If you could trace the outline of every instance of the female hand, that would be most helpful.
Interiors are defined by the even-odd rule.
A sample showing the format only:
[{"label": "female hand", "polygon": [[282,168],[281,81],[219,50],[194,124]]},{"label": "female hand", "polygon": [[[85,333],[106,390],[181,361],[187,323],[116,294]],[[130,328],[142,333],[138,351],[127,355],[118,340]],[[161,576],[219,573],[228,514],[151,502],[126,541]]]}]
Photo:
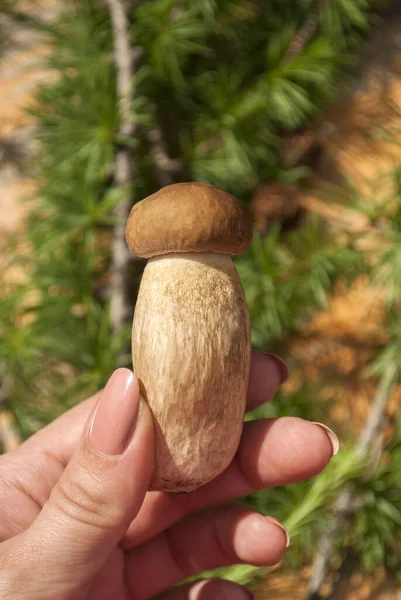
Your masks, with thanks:
[{"label": "female hand", "polygon": [[[193,600],[250,598],[249,592],[234,584],[217,580],[200,582],[165,592],[173,584],[187,577],[212,568],[239,563],[268,566],[280,561],[289,540],[283,527],[274,519],[260,515],[252,509],[231,502],[261,489],[300,481],[320,473],[338,449],[338,439],[323,427],[297,418],[270,419],[250,422],[245,425],[239,450],[229,468],[215,480],[187,496],[147,491],[153,468],[153,428],[151,414],[145,402],[140,401],[137,381],[129,369],[119,369],[112,376],[103,392],[82,403],[36,434],[15,451],[0,457],[0,597],[10,600],[143,600],[163,592],[163,597],[172,600]],[[252,409],[270,399],[287,376],[285,364],[275,357],[254,352],[248,394],[248,408]]]}]

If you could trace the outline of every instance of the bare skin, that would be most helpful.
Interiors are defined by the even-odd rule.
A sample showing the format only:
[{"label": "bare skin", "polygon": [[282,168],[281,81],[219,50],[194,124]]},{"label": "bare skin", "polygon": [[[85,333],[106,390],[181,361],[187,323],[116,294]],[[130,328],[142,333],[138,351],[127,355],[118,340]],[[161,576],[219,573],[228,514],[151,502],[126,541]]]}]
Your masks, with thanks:
[{"label": "bare skin", "polygon": [[[13,600],[67,600],[144,600],[160,594],[170,600],[195,600],[248,598],[250,594],[235,584],[219,581],[202,582],[166,591],[170,586],[187,577],[212,568],[239,563],[268,566],[281,560],[287,544],[286,533],[278,523],[246,507],[232,502],[256,491],[308,479],[323,470],[333,455],[333,448],[328,436],[318,425],[292,417],[255,421],[246,423],[237,455],[227,470],[212,482],[188,495],[171,495],[160,492],[147,492],[153,469],[153,427],[150,412],[143,406],[130,444],[122,456],[109,456],[93,451],[90,445],[89,431],[100,393],[74,408],[24,443],[18,450],[0,457],[0,596]],[[282,372],[274,358],[254,352],[252,358],[251,373],[248,391],[248,410],[252,409],[271,399],[282,381]]]}]

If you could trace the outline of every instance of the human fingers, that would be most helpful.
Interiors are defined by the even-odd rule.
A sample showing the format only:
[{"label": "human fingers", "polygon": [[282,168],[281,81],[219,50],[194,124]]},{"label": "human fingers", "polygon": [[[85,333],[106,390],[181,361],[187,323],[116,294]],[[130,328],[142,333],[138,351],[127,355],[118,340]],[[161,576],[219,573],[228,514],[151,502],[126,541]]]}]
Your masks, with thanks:
[{"label": "human fingers", "polygon": [[186,518],[146,543],[126,552],[126,583],[132,597],[138,600],[149,598],[177,582],[207,570],[240,563],[244,563],[259,566],[270,566],[280,561],[289,542],[288,534],[278,521],[262,515],[244,506],[232,505],[217,508]]},{"label": "human fingers", "polygon": [[[62,415],[52,423],[45,427],[26,441],[16,452],[20,456],[31,457],[40,452],[52,455],[62,464],[67,464],[77,444],[88,416],[98,401],[101,391],[68,411]],[[251,364],[247,400],[247,409],[250,410],[272,399],[279,387],[288,377],[288,370],[284,362],[278,357],[253,350]]]},{"label": "human fingers", "polygon": [[[100,396],[100,392],[70,410],[26,441],[17,451],[0,457],[0,489],[3,502],[0,508],[0,541],[25,530],[33,521],[48,498],[53,487],[60,478],[78,443],[88,417],[96,405]],[[288,374],[280,359],[254,351],[252,357],[248,393],[248,410],[271,399]],[[150,510],[154,504],[152,499]]]},{"label": "human fingers", "polygon": [[247,496],[259,490],[289,484],[308,479],[322,471],[338,449],[338,440],[333,442],[326,431],[319,425],[294,417],[260,420],[246,423],[236,457],[226,471],[214,480],[190,494],[173,495],[156,492],[149,493],[134,523],[132,523],[123,541],[124,547],[132,547],[142,543],[162,531],[188,514],[205,508],[214,504],[233,500]]},{"label": "human fingers", "polygon": [[[146,403],[140,401],[138,382],[131,371],[119,368],[111,377],[94,412],[87,421],[84,432],[72,457],[41,511],[30,527],[23,533],[0,545],[0,564],[5,561],[5,567],[1,569],[0,583],[8,580],[22,592],[27,586],[31,596],[43,600],[56,598],[60,600],[82,598],[91,581],[116,549],[129,524],[136,515],[144,499],[153,471],[153,426],[151,413]],[[12,598],[16,591],[12,588],[6,596]]]}]

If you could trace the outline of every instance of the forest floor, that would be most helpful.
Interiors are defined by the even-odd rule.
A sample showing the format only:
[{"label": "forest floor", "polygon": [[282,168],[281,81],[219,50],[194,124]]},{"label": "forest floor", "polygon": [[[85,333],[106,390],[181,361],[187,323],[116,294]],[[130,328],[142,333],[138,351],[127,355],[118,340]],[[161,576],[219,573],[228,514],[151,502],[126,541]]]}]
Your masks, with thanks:
[{"label": "forest floor", "polygon": [[[342,235],[364,232],[365,245],[378,243],[374,231],[366,230],[367,224],[361,213],[348,209],[341,180],[351,180],[362,196],[370,203],[374,185],[380,174],[380,193],[375,193],[376,201],[391,193],[391,179],[385,176],[396,163],[401,164],[401,147],[371,134],[388,129],[401,142],[401,20],[394,19],[385,33],[378,34],[369,46],[363,66],[363,75],[354,90],[327,112],[326,119],[330,134],[325,146],[325,158],[309,192],[305,193],[302,201],[307,210],[317,213]],[[333,375],[324,396],[340,434],[345,423],[359,431],[363,425],[375,390],[372,384],[359,377],[367,363],[369,352],[381,340],[383,316],[381,303],[368,279],[361,277],[350,290],[339,286],[330,297],[327,308],[315,315],[305,328],[303,337],[292,340],[291,350],[302,363],[302,368],[289,379],[287,390],[293,390],[302,379],[314,379],[318,371],[324,369]],[[34,153],[33,134],[35,123],[25,110],[32,104],[33,93],[38,83],[48,81],[55,75],[42,67],[48,50],[44,40],[20,26],[10,33],[10,50],[0,62],[0,139],[5,149],[0,154],[0,244],[5,237],[23,231],[24,219],[35,196],[35,182],[21,171],[21,164]],[[334,600],[401,600],[401,587],[378,572],[371,576],[356,571],[335,584],[335,593],[328,586],[326,596]],[[311,571],[309,567],[296,576],[277,571],[260,587],[259,600],[303,600]],[[42,0],[35,3],[35,10],[50,18],[60,0]],[[389,413],[395,411],[401,400],[401,389],[396,389],[388,406]],[[0,414],[0,431],[10,432],[10,416]],[[15,435],[9,438],[8,447],[12,448],[19,441]],[[327,198],[334,198],[335,202],[327,202]],[[21,271],[14,275],[20,279]]]}]

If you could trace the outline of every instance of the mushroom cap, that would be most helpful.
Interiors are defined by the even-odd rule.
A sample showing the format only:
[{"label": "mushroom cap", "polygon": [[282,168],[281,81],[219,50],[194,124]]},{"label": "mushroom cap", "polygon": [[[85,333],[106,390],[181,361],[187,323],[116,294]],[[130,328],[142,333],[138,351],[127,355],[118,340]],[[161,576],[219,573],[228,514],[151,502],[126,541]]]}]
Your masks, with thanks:
[{"label": "mushroom cap", "polygon": [[242,253],[247,249],[252,237],[252,223],[251,218],[239,201],[231,195],[211,185],[196,182],[175,184],[164,187],[154,194],[134,205],[127,222],[126,235],[128,246],[135,255],[146,258],[171,253],[194,252],[214,252],[233,255]]}]

